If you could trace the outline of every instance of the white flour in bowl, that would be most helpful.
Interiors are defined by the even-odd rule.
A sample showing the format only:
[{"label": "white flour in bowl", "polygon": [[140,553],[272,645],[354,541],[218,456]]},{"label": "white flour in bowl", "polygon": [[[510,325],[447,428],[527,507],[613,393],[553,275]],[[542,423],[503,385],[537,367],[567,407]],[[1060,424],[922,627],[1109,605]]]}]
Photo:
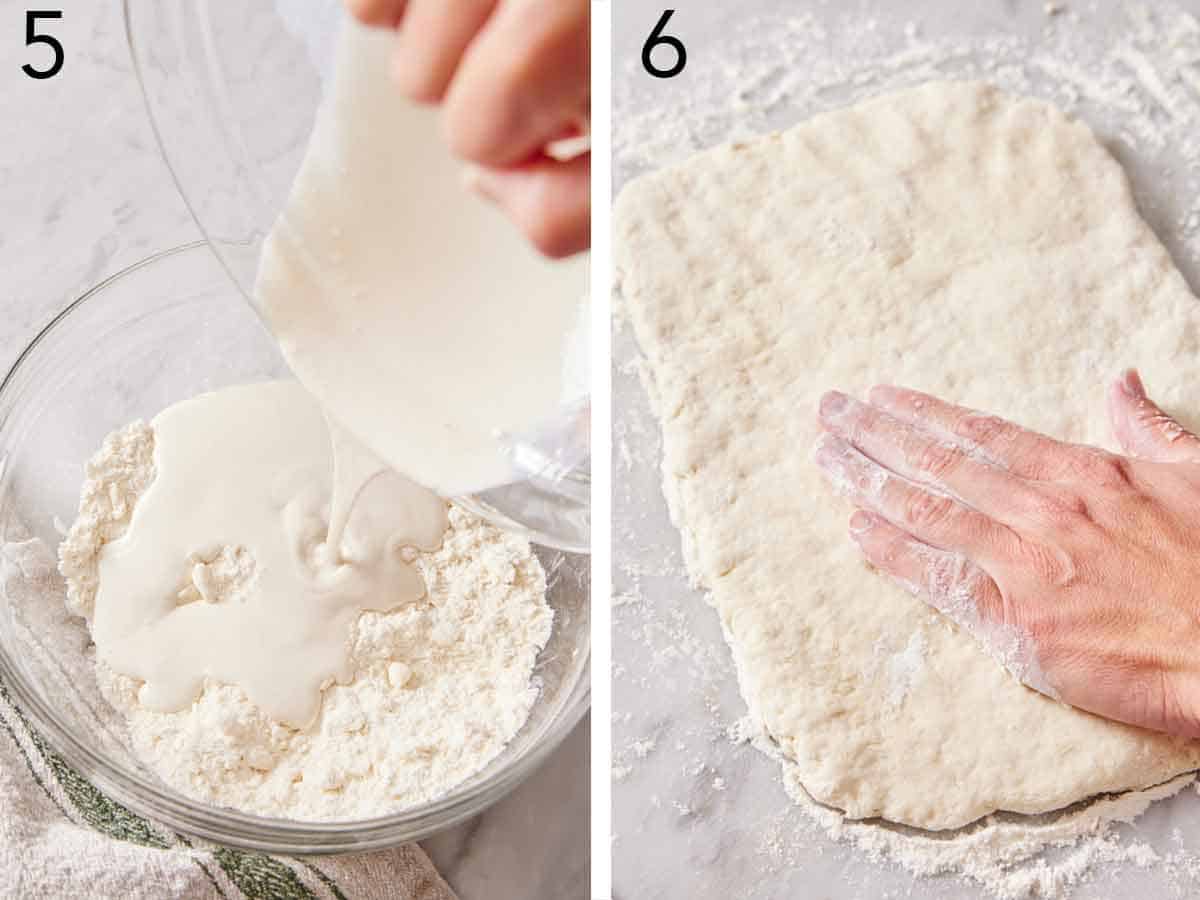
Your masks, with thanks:
[{"label": "white flour in bowl", "polygon": [[[481,770],[502,752],[527,719],[539,691],[533,672],[538,653],[550,636],[553,612],[546,602],[546,575],[529,544],[452,506],[442,548],[415,557],[428,592],[420,601],[389,612],[363,612],[348,633],[353,681],[327,686],[316,723],[300,731],[268,717],[236,686],[207,681],[198,701],[177,712],[155,712],[138,703],[139,682],[97,663],[97,678],[102,695],[126,717],[132,749],[163,781],[183,794],[212,804],[275,817],[309,820],[362,819],[433,800]],[[138,499],[154,481],[153,431],[136,423],[110,436],[88,465],[78,518],[59,551],[72,611],[89,617],[102,547],[125,533]],[[216,603],[237,598],[246,568],[233,548],[224,548],[210,567]]]}]

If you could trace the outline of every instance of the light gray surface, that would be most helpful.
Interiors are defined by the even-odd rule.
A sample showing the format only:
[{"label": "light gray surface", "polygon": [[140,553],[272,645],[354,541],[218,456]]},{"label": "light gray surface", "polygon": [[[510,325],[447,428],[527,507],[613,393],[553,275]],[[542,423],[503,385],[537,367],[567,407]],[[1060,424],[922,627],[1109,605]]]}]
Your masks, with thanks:
[{"label": "light gray surface", "polygon": [[[678,535],[669,522],[659,484],[658,429],[637,379],[634,344],[627,329],[618,325],[614,338],[614,661],[614,896],[620,900],[667,898],[952,898],[985,896],[958,879],[917,880],[894,865],[866,861],[853,850],[800,827],[803,819],[784,794],[776,764],[748,745],[733,745],[725,730],[746,713],[715,613],[683,578]],[[843,18],[865,30],[867,20],[879,17],[876,29],[899,40],[909,19],[925,34],[989,35],[999,30],[1036,38],[1048,24],[1043,0],[991,0],[967,4],[946,0],[920,0],[904,4],[904,19],[885,15],[899,4],[793,2],[758,0],[736,3],[681,3],[667,31],[685,39],[690,61],[683,75],[665,82],[648,77],[637,64],[641,46],[662,9],[631,0],[614,0],[614,124],[620,149],[623,117],[659,118],[668,144],[708,146],[745,129],[737,115],[699,109],[723,89],[731,98],[739,89],[737,72],[726,69],[715,79],[711,68],[726,61],[738,30],[760,14],[776,22],[808,12],[825,24]],[[1131,174],[1142,210],[1196,288],[1195,241],[1182,235],[1177,222],[1197,201],[1169,147],[1152,160],[1120,137],[1120,118],[1100,130]],[[1148,842],[1162,854],[1200,850],[1200,798],[1192,790],[1155,808],[1123,832]],[[1072,894],[1079,898],[1196,896],[1197,886],[1157,865],[1149,869],[1098,870],[1096,879]],[[1056,24],[1103,36],[1116,20],[1116,3],[1064,3],[1079,18]],[[745,115],[754,130],[783,127],[807,117],[812,111],[785,91],[766,115]],[[649,165],[634,152],[613,166],[616,190]],[[758,23],[750,29],[763,28],[764,55],[779,49],[781,39]],[[803,49],[779,64],[792,74],[805,68]],[[674,110],[691,124],[682,130],[670,126]],[[789,75],[778,72],[763,81],[771,88]],[[771,62],[750,53],[747,65]],[[838,105],[840,95],[833,92],[824,105]]]},{"label": "light gray surface", "polygon": [[[129,62],[118,3],[75,0],[49,6],[0,0],[0,215],[0,365],[5,371],[36,332],[81,291],[149,254],[199,237],[158,153]],[[483,815],[424,843],[439,869],[464,900],[584,897],[588,880],[588,727],[585,719],[545,765],[509,797]],[[60,75],[45,81],[30,80],[19,67],[27,61],[43,65],[44,47],[36,55],[24,48],[24,11],[30,8],[63,8],[65,17],[51,29],[67,49],[67,62]]]}]

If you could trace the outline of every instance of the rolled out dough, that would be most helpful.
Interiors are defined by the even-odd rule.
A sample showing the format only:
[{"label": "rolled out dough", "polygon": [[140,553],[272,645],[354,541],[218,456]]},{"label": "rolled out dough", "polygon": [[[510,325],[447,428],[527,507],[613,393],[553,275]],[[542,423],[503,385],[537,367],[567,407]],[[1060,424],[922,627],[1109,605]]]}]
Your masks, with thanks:
[{"label": "rolled out dough", "polygon": [[866,567],[846,535],[849,507],[825,488],[811,459],[817,397],[830,386],[861,393],[876,381],[900,383],[999,414],[1063,439],[1112,446],[1103,406],[1104,387],[1122,366],[1138,366],[1155,397],[1194,426],[1200,419],[1200,307],[1149,227],[1139,218],[1124,172],[1089,130],[1047,104],[967,82],[932,83],[815,118],[786,132],[720,147],[631,183],[617,201],[615,251],[619,280],[648,369],[648,388],[662,423],[664,487],[692,577],[710,591],[730,643],[750,716],[772,737],[811,795],[857,818],[877,817],[929,829],[956,828],[994,810],[1043,813],[1098,793],[1148,786],[1200,765],[1200,745],[1116,724],[1054,702],[1020,685],[964,632]]}]

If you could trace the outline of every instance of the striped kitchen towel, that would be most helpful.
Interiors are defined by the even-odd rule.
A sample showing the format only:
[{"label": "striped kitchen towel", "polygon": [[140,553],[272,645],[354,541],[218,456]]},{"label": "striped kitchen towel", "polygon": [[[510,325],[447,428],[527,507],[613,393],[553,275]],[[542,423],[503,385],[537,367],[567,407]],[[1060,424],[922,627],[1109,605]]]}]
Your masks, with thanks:
[{"label": "striped kitchen towel", "polygon": [[0,898],[7,900],[109,900],[194,900],[214,898],[269,900],[456,900],[454,895],[417,844],[368,854],[303,859],[268,855],[197,843],[138,815],[105,795],[69,766],[30,725],[0,681]]}]

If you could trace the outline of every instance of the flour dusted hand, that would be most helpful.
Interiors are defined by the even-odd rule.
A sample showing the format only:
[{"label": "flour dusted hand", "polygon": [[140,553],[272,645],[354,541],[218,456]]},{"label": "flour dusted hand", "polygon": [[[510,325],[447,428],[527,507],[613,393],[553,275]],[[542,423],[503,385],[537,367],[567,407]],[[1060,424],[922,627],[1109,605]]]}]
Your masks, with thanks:
[{"label": "flour dusted hand", "polygon": [[1128,456],[1053,440],[1001,420],[912,391],[887,386],[873,389],[866,403],[833,391],[821,399],[820,420],[826,432],[817,446],[817,461],[833,485],[860,507],[850,519],[850,532],[870,562],[966,628],[1026,684],[1080,708],[1126,723],[1192,737],[1200,736],[1200,484],[1200,441],[1148,399],[1140,377],[1131,369],[1111,387],[1108,406],[1115,436]]}]

